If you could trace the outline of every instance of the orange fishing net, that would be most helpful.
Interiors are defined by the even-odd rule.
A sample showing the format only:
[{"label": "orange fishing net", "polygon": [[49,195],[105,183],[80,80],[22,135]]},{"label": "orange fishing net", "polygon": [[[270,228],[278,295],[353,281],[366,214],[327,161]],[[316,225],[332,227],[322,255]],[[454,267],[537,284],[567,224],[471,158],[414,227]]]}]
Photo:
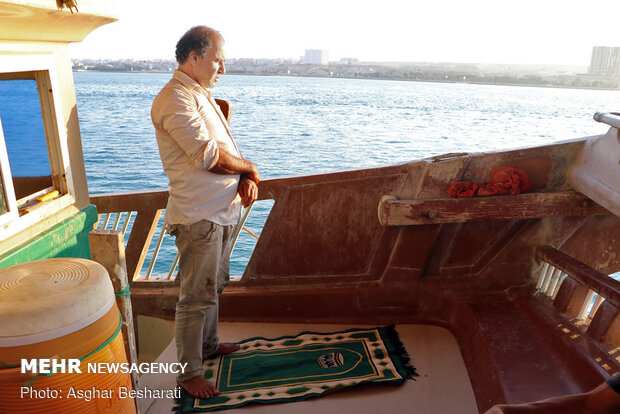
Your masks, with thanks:
[{"label": "orange fishing net", "polygon": [[504,194],[516,194],[531,191],[532,185],[527,175],[523,169],[512,167],[498,167],[491,170],[491,181],[484,184],[479,184],[462,181],[453,183],[446,191],[453,197],[461,198],[463,197],[486,196]]}]

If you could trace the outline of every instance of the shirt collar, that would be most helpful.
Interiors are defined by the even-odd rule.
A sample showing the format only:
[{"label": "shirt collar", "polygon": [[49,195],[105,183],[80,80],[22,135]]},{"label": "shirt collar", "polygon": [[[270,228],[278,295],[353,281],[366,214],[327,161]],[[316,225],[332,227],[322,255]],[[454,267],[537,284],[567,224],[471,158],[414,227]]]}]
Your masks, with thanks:
[{"label": "shirt collar", "polygon": [[183,84],[187,88],[191,90],[196,89],[210,96],[211,93],[210,90],[204,88],[184,72],[178,69],[177,68],[173,74],[173,78],[177,80]]}]

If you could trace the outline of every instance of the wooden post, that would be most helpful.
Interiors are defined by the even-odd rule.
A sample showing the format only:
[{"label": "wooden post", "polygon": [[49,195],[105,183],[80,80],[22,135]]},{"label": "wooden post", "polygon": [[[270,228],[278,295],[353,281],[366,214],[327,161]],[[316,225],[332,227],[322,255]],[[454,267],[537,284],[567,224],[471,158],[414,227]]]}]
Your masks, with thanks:
[{"label": "wooden post", "polygon": [[[89,241],[92,259],[105,267],[112,281],[115,292],[120,292],[128,289],[129,284],[127,274],[123,236],[120,231],[112,230],[94,230],[89,233]],[[121,296],[116,297],[117,304],[121,312],[123,320],[123,325],[122,330],[126,353],[130,363],[138,363],[131,300],[129,295]],[[138,373],[132,373],[132,381],[134,389],[139,388],[139,377]],[[136,399],[136,406],[139,414],[139,408]]]}]

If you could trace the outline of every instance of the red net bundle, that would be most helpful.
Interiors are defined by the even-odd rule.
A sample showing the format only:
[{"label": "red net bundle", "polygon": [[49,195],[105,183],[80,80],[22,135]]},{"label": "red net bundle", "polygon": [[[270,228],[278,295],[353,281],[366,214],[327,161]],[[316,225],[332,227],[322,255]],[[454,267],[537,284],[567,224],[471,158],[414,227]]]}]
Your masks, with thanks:
[{"label": "red net bundle", "polygon": [[514,167],[498,167],[491,170],[491,181],[483,184],[479,184],[463,181],[459,181],[452,184],[446,191],[453,197],[461,198],[463,197],[486,196],[504,194],[517,194],[531,191],[532,185],[527,175],[523,169]]}]

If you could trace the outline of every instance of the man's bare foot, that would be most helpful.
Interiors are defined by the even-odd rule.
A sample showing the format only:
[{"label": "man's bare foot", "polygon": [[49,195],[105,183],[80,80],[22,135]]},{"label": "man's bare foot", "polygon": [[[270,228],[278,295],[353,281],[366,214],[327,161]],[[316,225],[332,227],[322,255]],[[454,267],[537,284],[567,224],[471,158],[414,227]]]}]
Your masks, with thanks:
[{"label": "man's bare foot", "polygon": [[197,376],[182,382],[177,381],[177,383],[193,396],[203,399],[210,398],[220,393],[215,386],[210,382],[201,376]]},{"label": "man's bare foot", "polygon": [[237,351],[241,348],[239,344],[231,343],[220,343],[214,354],[215,355],[226,355]]}]

